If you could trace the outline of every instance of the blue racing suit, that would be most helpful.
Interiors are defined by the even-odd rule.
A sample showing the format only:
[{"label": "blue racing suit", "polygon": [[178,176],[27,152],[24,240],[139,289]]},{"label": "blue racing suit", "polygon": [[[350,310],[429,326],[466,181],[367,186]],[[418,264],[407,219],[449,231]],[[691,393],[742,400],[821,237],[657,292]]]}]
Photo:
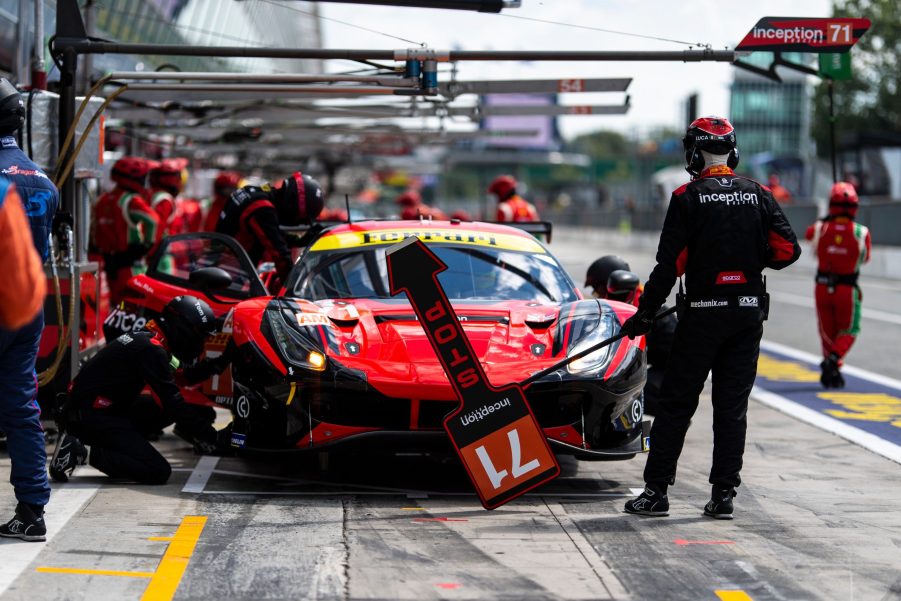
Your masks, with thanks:
[{"label": "blue racing suit", "polygon": [[[18,501],[32,505],[43,506],[49,501],[50,489],[47,477],[45,441],[40,419],[40,409],[36,401],[37,385],[35,363],[44,323],[42,311],[31,323],[15,331],[0,330],[0,429],[7,433],[7,446],[12,465],[10,479]],[[50,252],[49,239],[53,219],[59,204],[59,193],[46,174],[21,151],[12,136],[2,136],[0,140],[0,185],[4,192],[10,180],[15,184],[30,223],[35,247],[42,259],[47,260]]]}]

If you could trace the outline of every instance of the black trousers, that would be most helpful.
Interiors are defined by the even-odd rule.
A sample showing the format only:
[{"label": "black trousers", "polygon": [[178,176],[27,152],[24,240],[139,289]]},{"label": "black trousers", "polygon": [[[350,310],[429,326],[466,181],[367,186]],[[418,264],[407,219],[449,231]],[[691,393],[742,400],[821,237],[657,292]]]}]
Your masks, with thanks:
[{"label": "black trousers", "polygon": [[756,375],[760,341],[762,334],[762,313],[758,308],[718,307],[712,308],[689,309],[679,322],[663,381],[661,394],[650,435],[651,447],[644,472],[645,482],[661,485],[674,483],[677,465],[691,419],[695,412],[707,377],[712,371],[712,391],[714,444],[709,483],[725,486],[738,486],[746,437],[748,400]]},{"label": "black trousers", "polygon": [[89,464],[112,478],[127,480],[145,484],[166,484],[171,474],[171,466],[147,439],[172,423],[150,397],[141,395],[125,407],[114,406],[107,409],[93,409],[90,402],[76,403],[82,407],[78,419],[68,424],[66,431],[91,447],[89,459]]}]

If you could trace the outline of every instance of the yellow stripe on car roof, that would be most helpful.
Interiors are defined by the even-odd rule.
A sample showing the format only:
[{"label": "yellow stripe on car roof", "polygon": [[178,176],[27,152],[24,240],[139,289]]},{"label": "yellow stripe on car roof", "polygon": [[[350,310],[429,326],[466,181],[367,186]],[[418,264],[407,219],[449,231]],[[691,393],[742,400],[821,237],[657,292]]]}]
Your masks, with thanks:
[{"label": "yellow stripe on car roof", "polygon": [[469,245],[493,248],[505,250],[534,253],[546,253],[545,249],[535,240],[529,237],[509,234],[468,230],[433,228],[411,228],[409,229],[396,229],[374,230],[362,232],[346,232],[326,235],[317,240],[310,249],[314,251],[322,251],[346,249],[375,245],[392,244],[411,236],[416,236],[426,243]]}]

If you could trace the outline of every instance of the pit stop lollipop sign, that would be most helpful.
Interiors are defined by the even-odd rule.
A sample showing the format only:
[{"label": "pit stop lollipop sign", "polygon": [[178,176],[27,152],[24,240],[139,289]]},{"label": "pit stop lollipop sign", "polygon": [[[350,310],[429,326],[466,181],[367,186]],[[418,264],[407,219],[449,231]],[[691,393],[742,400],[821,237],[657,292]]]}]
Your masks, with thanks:
[{"label": "pit stop lollipop sign", "polygon": [[459,407],[445,418],[444,426],[485,508],[493,509],[556,477],[560,469],[543,433],[528,404],[520,386],[513,384],[497,388],[490,384],[454,311],[436,276],[448,267],[416,237],[410,237],[388,249],[387,256],[389,279],[392,296],[405,292],[460,402]]}]

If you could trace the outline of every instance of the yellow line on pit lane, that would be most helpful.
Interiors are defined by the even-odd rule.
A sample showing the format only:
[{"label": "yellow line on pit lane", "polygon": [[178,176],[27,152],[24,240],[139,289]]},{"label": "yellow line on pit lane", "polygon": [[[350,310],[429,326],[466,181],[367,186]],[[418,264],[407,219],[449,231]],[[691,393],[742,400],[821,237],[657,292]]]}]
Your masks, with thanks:
[{"label": "yellow line on pit lane", "polygon": [[142,597],[140,601],[168,601],[173,598],[182,578],[207,520],[206,516],[186,516],[173,537],[156,571]]},{"label": "yellow line on pit lane", "polygon": [[717,590],[715,593],[721,601],[754,601],[746,592],[739,590]]},{"label": "yellow line on pit lane", "polygon": [[67,574],[88,575],[111,576],[142,578],[152,578],[155,572],[136,572],[108,570],[83,569],[77,568],[51,567],[37,567],[35,571],[43,573],[54,573]]},{"label": "yellow line on pit lane", "polygon": [[169,601],[173,598],[197,544],[207,520],[207,516],[185,516],[173,537],[151,537],[147,540],[171,541],[155,572],[137,572],[57,567],[37,567],[36,572],[100,576],[113,576],[143,578],[149,578],[150,581],[140,601]]}]

